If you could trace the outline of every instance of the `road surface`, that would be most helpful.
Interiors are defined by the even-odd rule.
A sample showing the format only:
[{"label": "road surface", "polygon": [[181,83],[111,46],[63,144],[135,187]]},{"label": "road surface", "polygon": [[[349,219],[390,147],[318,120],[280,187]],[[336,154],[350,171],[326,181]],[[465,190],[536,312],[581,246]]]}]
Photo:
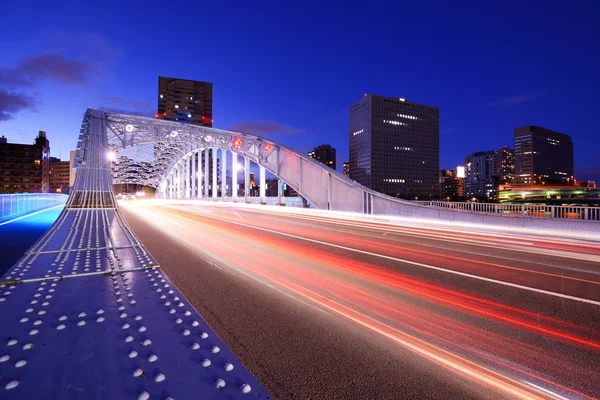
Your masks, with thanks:
[{"label": "road surface", "polygon": [[485,232],[421,223],[390,223],[306,213],[270,207],[229,207],[146,201],[120,203],[125,219],[172,280],[231,349],[276,399],[454,399],[477,398],[591,398],[600,397],[600,244],[514,233]]}]

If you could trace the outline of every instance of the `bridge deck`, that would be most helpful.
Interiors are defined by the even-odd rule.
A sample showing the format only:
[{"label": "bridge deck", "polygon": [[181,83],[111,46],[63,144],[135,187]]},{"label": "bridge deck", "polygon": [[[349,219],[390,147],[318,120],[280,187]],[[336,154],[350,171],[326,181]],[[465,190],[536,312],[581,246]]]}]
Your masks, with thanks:
[{"label": "bridge deck", "polygon": [[[268,394],[217,336],[172,283],[128,227],[115,206],[104,156],[106,140],[101,112],[91,112],[84,126],[87,140],[82,142],[82,155],[74,191],[63,213],[51,228],[0,280],[0,312],[3,316],[0,343],[0,399],[49,399],[202,398],[206,399],[269,398]],[[95,201],[76,201],[76,193],[88,199],[90,193],[103,192]]]}]

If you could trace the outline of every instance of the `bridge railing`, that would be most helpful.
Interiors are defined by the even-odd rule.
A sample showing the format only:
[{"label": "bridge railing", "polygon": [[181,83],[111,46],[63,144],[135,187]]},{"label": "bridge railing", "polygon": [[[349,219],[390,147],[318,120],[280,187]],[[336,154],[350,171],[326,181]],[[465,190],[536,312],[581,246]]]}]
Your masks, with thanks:
[{"label": "bridge railing", "polygon": [[413,203],[428,206],[479,213],[490,214],[499,214],[505,216],[556,219],[570,219],[583,220],[600,221],[600,207],[572,206],[545,205],[543,204],[512,204],[461,202],[431,201],[413,201]]},{"label": "bridge railing", "polygon": [[51,207],[65,204],[69,196],[65,194],[49,193],[21,193],[19,194],[0,194],[0,221],[15,218],[22,215],[39,210]]}]

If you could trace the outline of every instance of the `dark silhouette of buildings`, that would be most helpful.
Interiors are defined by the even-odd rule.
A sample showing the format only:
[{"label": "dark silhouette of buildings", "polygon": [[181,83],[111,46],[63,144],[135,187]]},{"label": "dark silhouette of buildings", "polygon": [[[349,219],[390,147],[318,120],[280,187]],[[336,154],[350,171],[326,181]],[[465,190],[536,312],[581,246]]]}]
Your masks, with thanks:
[{"label": "dark silhouette of buildings", "polygon": [[573,143],[570,136],[537,126],[526,126],[514,129],[515,157],[515,177],[514,184],[521,186],[531,186],[551,184],[568,184],[574,181],[574,166]]},{"label": "dark silhouette of buildings", "polygon": [[46,136],[46,132],[40,131],[33,144],[23,144],[9,143],[5,137],[0,138],[0,193],[48,193],[49,189],[50,155],[50,143]]},{"label": "dark silhouette of buildings", "polygon": [[328,144],[324,144],[314,148],[312,151],[308,153],[308,157],[309,157],[318,161],[333,169],[336,169],[336,149]]},{"label": "dark silhouette of buildings", "polygon": [[158,86],[158,111],[155,118],[173,121],[184,122],[208,127],[212,127],[213,120],[212,105],[212,83],[206,82],[164,77],[159,77]]},{"label": "dark silhouette of buildings", "polygon": [[438,198],[440,194],[439,179],[439,108],[413,103],[404,99],[369,95],[365,95],[362,99],[350,106],[349,127],[349,177],[361,184],[379,192],[398,197],[412,199]]}]

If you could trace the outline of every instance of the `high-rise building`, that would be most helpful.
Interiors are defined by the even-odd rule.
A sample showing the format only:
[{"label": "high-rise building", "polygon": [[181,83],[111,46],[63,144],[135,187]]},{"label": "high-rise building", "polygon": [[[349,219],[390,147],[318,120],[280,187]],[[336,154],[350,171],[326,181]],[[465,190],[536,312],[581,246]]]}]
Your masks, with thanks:
[{"label": "high-rise building", "polygon": [[464,186],[465,196],[469,198],[473,197],[491,199],[495,198],[494,160],[497,151],[483,151],[470,154],[465,157],[465,175]]},{"label": "high-rise building", "polygon": [[328,144],[324,144],[314,148],[311,152],[308,153],[308,157],[316,160],[324,164],[333,169],[336,169],[336,149]]},{"label": "high-rise building", "polygon": [[206,82],[164,77],[159,77],[158,88],[158,111],[155,118],[173,121],[184,122],[207,127],[212,127],[213,120],[212,105],[212,83]]},{"label": "high-rise building", "polygon": [[548,184],[565,184],[573,181],[574,169],[573,143],[570,136],[536,126],[526,126],[514,129],[515,157],[515,177],[514,184],[522,186],[532,186]]},{"label": "high-rise building", "polygon": [[442,197],[443,199],[456,201],[464,199],[464,177],[460,177],[456,170],[446,170],[444,169],[440,171],[440,182],[442,190]]},{"label": "high-rise building", "polygon": [[412,199],[419,198],[436,198],[440,196],[439,177],[439,108],[413,103],[402,98],[385,97],[366,94],[361,100],[350,106],[349,137],[349,150],[350,156],[349,177],[363,185],[377,191],[393,196]]},{"label": "high-rise building", "polygon": [[39,131],[38,136],[33,144],[23,144],[9,143],[4,136],[0,139],[0,193],[47,193],[49,190],[49,171],[50,145],[48,140],[44,131]]},{"label": "high-rise building", "polygon": [[62,161],[59,159],[54,157],[50,157],[49,166],[49,193],[68,193],[70,184],[70,161]]},{"label": "high-rise building", "polygon": [[347,177],[349,177],[350,172],[350,165],[349,161],[347,161],[343,163],[343,174]]},{"label": "high-rise building", "polygon": [[506,146],[496,152],[494,159],[494,175],[496,178],[498,184],[509,184],[513,182],[515,173],[515,168],[514,149]]}]

